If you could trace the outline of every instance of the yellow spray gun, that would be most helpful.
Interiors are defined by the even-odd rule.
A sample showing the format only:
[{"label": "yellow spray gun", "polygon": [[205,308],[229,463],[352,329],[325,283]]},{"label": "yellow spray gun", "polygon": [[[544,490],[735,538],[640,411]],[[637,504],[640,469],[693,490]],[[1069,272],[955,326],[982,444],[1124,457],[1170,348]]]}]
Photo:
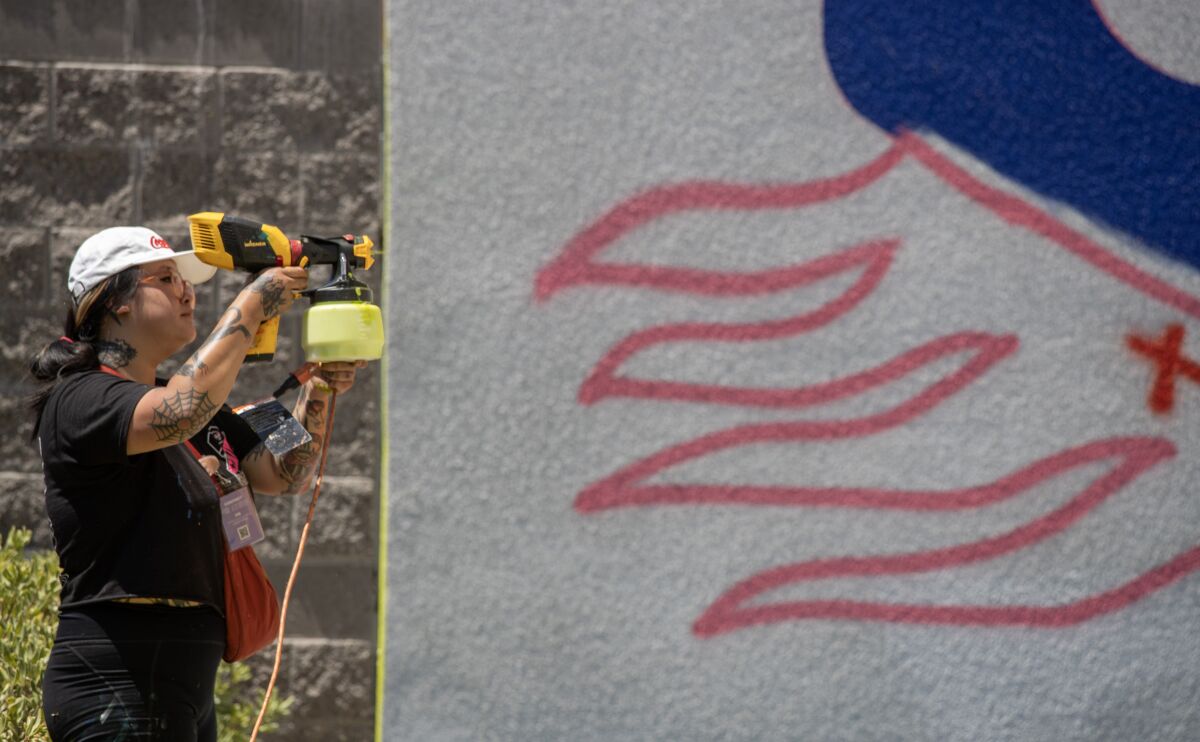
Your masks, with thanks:
[{"label": "yellow spray gun", "polygon": [[[290,240],[278,227],[217,212],[202,212],[188,216],[193,249],[200,260],[218,268],[256,272],[266,268],[327,264],[333,266],[331,277],[327,284],[301,292],[312,301],[303,321],[302,344],[308,361],[337,361],[374,360],[381,358],[384,342],[382,318],[379,308],[373,304],[371,288],[354,278],[354,268],[369,270],[373,264],[372,242],[367,235],[325,238],[302,235],[300,240]],[[247,362],[272,360],[275,351],[279,322],[278,316],[262,324],[246,357]]]}]

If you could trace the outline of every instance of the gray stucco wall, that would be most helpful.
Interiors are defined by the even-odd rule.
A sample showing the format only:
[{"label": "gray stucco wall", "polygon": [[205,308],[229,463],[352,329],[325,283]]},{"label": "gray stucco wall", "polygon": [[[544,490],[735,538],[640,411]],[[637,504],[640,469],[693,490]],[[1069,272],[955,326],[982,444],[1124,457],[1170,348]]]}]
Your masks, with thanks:
[{"label": "gray stucco wall", "polygon": [[[1186,329],[1185,355],[1200,358],[1200,272],[1041,195],[929,131],[894,137],[849,106],[827,62],[821,2],[470,3],[453,0],[388,1],[391,237],[404,248],[389,265],[390,306],[388,518],[384,726],[385,740],[1180,740],[1200,737],[1199,553],[1200,386],[1180,378],[1170,415],[1147,407],[1155,365],[1128,347],[1127,336],[1157,337],[1173,322]],[[1176,34],[1152,39],[1147,50],[1186,69],[1196,37]],[[1014,17],[1085,3],[945,3],[944,8],[1022,6]],[[1077,139],[1044,154],[1046,167],[1071,172]],[[1197,20],[1194,2],[1158,3],[1156,12]],[[881,13],[940,5],[841,1]],[[1028,39],[1052,62],[1057,37],[1049,29]],[[1008,85],[1023,83],[1016,57],[993,71]],[[961,96],[985,112],[991,102],[964,81]],[[1177,132],[1180,153],[1195,153],[1196,128]],[[1136,147],[1139,128],[1113,134]]]},{"label": "gray stucco wall", "polygon": [[[0,401],[0,530],[19,524],[34,528],[38,545],[50,545],[41,498],[41,474],[22,401],[29,388],[24,371],[31,354],[60,332],[67,265],[78,242],[98,229],[119,224],[143,224],[159,230],[174,246],[187,243],[185,215],[200,210],[222,210],[276,224],[290,234],[369,233],[380,245],[381,11],[378,0],[272,0],[265,2],[106,0],[85,2],[4,0],[0,5],[0,227],[0,333],[3,337]],[[338,407],[327,476],[291,607],[280,690],[300,699],[279,739],[362,741],[373,734],[379,435],[379,369],[372,366]],[[270,500],[262,509],[270,541],[258,550],[282,593],[308,503],[305,497]],[[232,402],[261,398],[299,361],[299,308],[284,320],[277,362],[243,371]],[[200,292],[199,331],[202,339],[243,278],[225,274]],[[264,682],[272,657],[264,653],[252,661]],[[378,290],[382,268],[368,279]]]}]

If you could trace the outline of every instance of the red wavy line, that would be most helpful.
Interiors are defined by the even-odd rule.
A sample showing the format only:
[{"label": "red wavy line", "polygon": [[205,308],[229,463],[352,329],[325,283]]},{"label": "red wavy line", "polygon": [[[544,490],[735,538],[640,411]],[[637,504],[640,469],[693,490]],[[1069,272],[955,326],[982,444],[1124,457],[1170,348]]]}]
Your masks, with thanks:
[{"label": "red wavy line", "polygon": [[757,274],[741,274],[639,264],[595,263],[591,260],[600,252],[626,234],[649,222],[673,213],[702,209],[743,211],[792,208],[843,198],[873,183],[889,171],[903,158],[904,150],[896,143],[874,160],[856,169],[838,176],[795,184],[773,185],[740,185],[706,181],[686,182],[656,188],[623,201],[570,240],[559,255],[538,273],[535,284],[535,299],[540,302],[568,287],[583,284],[616,284],[648,287],[662,290],[724,296],[763,293],[786,287],[787,272],[769,271]]},{"label": "red wavy line", "polygon": [[[944,357],[986,345],[994,340],[997,336],[976,332],[964,332],[938,338],[911,349],[876,367],[826,382],[795,388],[752,388],[641,379],[603,375],[607,369],[599,365],[580,391],[579,401],[588,405],[605,397],[616,396],[649,399],[665,399],[707,403],[778,408],[812,406],[856,396],[901,378]],[[1015,335],[1010,337],[1015,349],[1017,341]]]},{"label": "red wavy line", "polygon": [[743,211],[792,208],[844,198],[872,184],[909,156],[956,190],[1009,223],[1043,237],[1140,292],[1200,319],[1199,299],[1134,266],[1042,210],[1009,193],[983,183],[913,133],[903,131],[886,151],[867,164],[837,176],[792,184],[751,185],[704,181],[687,182],[657,187],[623,201],[571,239],[557,257],[538,273],[535,283],[535,298],[539,302],[570,286],[585,284],[616,284],[713,295],[739,295],[770,290],[760,274],[755,282],[745,275],[642,264],[601,264],[591,262],[597,254],[632,230],[671,213],[700,209],[739,210]]},{"label": "red wavy line", "polygon": [[984,507],[1009,499],[1047,480],[1074,469],[1112,457],[1121,446],[1143,442],[1137,438],[1117,438],[1097,441],[1051,455],[990,483],[953,490],[905,490],[857,487],[815,487],[691,484],[640,485],[616,491],[620,498],[591,499],[585,511],[592,512],[623,507],[640,507],[666,505],[690,505],[795,506],[914,511],[950,511]]},{"label": "red wavy line", "polygon": [[578,397],[582,404],[590,404],[610,396],[618,396],[775,406],[795,406],[787,401],[755,401],[761,399],[787,399],[792,390],[754,390],[631,378],[615,375],[619,366],[643,349],[659,344],[684,341],[751,342],[794,336],[823,326],[849,312],[875,290],[888,270],[898,245],[897,241],[882,241],[863,244],[847,250],[774,273],[787,273],[788,284],[772,283],[781,287],[808,283],[866,265],[862,275],[842,294],[813,311],[784,319],[751,323],[682,323],[652,327],[630,334],[604,355],[581,386]]},{"label": "red wavy line", "polygon": [[936,381],[906,401],[884,412],[858,418],[838,420],[780,422],[744,425],[708,434],[664,449],[625,467],[584,489],[576,498],[575,509],[584,512],[619,506],[637,497],[638,489],[632,485],[674,465],[719,451],[758,443],[806,440],[826,440],[870,435],[903,423],[931,409],[969,384],[1018,347],[1015,336],[994,336],[977,332],[953,337],[964,347],[976,350],[976,354],[958,370]]},{"label": "red wavy line", "polygon": [[1009,223],[1044,237],[1106,273],[1146,295],[1200,319],[1200,299],[1180,290],[1134,266],[1047,213],[1020,198],[983,183],[911,132],[904,132],[896,138],[896,146],[953,188]]},{"label": "red wavy line", "polygon": [[940,549],[892,555],[809,560],[764,571],[738,583],[721,595],[694,624],[693,631],[700,636],[710,636],[754,625],[810,618],[889,621],[967,625],[1026,625],[1050,627],[1070,625],[1122,607],[1200,567],[1200,546],[1113,590],[1060,606],[947,606],[836,600],[813,600],[786,602],[744,608],[739,606],[761,594],[791,583],[843,577],[862,577],[934,571],[985,560],[1020,550],[1065,530],[1092,509],[1146,471],[1177,453],[1173,444],[1162,438],[1113,438],[1074,450],[1080,464],[1095,461],[1099,452],[1124,461],[1092,483],[1062,507],[1001,535]]}]

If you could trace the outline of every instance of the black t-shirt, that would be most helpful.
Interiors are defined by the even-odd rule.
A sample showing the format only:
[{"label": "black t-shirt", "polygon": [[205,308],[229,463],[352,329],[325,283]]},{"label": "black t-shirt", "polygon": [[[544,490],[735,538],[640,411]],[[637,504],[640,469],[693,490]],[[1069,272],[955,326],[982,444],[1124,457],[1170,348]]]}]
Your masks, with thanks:
[{"label": "black t-shirt", "polygon": [[[184,444],[130,456],[124,452],[135,405],[152,387],[98,370],[70,376],[60,381],[46,402],[38,428],[46,488],[46,505],[62,570],[61,606],[66,607],[123,597],[161,597],[201,601],[223,612],[223,542],[217,491],[211,479]],[[241,469],[237,461],[259,443],[257,435],[226,406],[191,440],[202,455],[217,455],[225,468]]]}]

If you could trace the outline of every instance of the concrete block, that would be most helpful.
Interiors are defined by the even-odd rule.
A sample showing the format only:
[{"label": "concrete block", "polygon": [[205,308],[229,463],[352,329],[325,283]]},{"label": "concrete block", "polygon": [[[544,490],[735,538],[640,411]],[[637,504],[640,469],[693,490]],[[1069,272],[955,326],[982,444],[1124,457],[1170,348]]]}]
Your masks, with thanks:
[{"label": "concrete block", "polygon": [[[323,482],[305,554],[316,557],[329,556],[357,557],[368,560],[375,559],[378,524],[377,480],[369,476],[339,476],[327,474]],[[308,496],[302,496],[305,502],[299,516],[301,522],[307,511]]]},{"label": "concrete block", "polygon": [[55,68],[55,128],[58,139],[72,146],[101,144],[120,146],[137,142],[145,146],[202,148],[213,144],[218,122],[216,77],[209,71],[192,68],[181,68],[177,70],[131,69],[82,65],[66,65]]},{"label": "concrete block", "polygon": [[382,4],[377,0],[343,0],[333,4],[325,0],[302,0],[301,38],[304,42],[300,62],[301,67],[321,69],[328,71],[353,71],[367,75],[378,75],[381,65],[382,31],[383,27]]},{"label": "concrete block", "polygon": [[340,153],[355,152],[374,157],[376,161],[371,170],[377,171],[380,146],[382,98],[381,86],[378,77],[360,74],[329,74],[318,72],[297,73],[291,80],[294,92],[291,98],[293,112],[290,120],[295,126],[294,137],[301,150],[315,153],[334,150]]},{"label": "concrete block", "polygon": [[124,69],[81,66],[59,66],[54,69],[56,98],[54,102],[55,130],[58,140],[70,146],[101,144],[117,147],[136,135],[136,121],[131,114],[134,86],[134,73]]},{"label": "concrete block", "polygon": [[55,11],[53,2],[30,2],[26,0],[0,0],[0,45],[5,59],[30,60],[48,60],[62,57],[55,41]]},{"label": "concrete block", "polygon": [[28,317],[32,310],[46,306],[49,298],[49,280],[50,262],[49,235],[45,229],[18,229],[0,231],[0,264],[6,267],[0,279],[0,288],[4,293],[4,300],[0,308],[4,321],[6,337],[12,329],[11,322]]},{"label": "concrete block", "polygon": [[141,222],[150,226],[162,224],[185,225],[187,214],[205,210],[211,201],[210,194],[214,158],[202,151],[181,151],[165,149],[151,149],[140,152],[141,164],[137,177],[141,208]]},{"label": "concrete block", "polygon": [[128,153],[119,151],[82,149],[70,150],[38,147],[6,152],[0,163],[0,181],[6,185],[0,191],[0,224],[30,225],[35,224],[108,224],[129,223],[132,218],[132,175]]},{"label": "concrete block", "polygon": [[[256,503],[264,528],[266,539],[255,546],[256,553],[261,560],[272,560],[280,562],[287,562],[294,559],[297,539],[299,534],[299,526],[296,521],[297,498],[289,496],[277,496],[261,495],[256,497]],[[277,585],[277,591],[282,592],[282,585]]]},{"label": "concrete block", "polygon": [[204,60],[202,42],[207,30],[209,21],[204,12],[206,3],[199,3],[194,0],[155,0],[139,3],[133,25],[130,43],[132,61],[148,63],[202,64]]},{"label": "concrete block", "polygon": [[297,699],[291,717],[294,721],[310,720],[330,720],[337,718],[358,724],[372,721],[374,709],[374,646],[372,641],[340,640],[325,641],[315,640],[300,640],[290,644],[285,637],[285,647],[289,654],[289,675],[292,681],[290,691]]},{"label": "concrete block", "polygon": [[[304,559],[299,570],[289,610],[288,625],[291,635],[299,637],[313,637],[370,639],[375,636],[376,594],[377,587],[374,555],[369,555],[364,561]],[[282,599],[294,556],[290,554],[285,560],[263,559],[264,564]],[[298,504],[304,510],[298,519],[297,537],[307,510],[307,500]],[[320,527],[320,512],[315,515],[316,527]]]},{"label": "concrete block", "polygon": [[377,427],[373,425],[361,428],[354,441],[348,442],[335,433],[334,446],[330,451],[327,469],[329,473],[340,475],[362,475],[376,477],[380,469],[379,464],[381,457]]},{"label": "concrete block", "polygon": [[257,0],[253,3],[239,0],[212,0],[210,15],[211,32],[208,37],[209,47],[206,53],[206,62],[218,66],[250,65],[295,68],[300,57],[300,3],[296,0]]},{"label": "concrete block", "polygon": [[156,147],[180,147],[196,149],[215,145],[219,118],[216,75],[207,69],[179,68],[170,70],[142,70],[134,74],[133,107],[131,115],[136,124],[137,137],[142,143]]},{"label": "concrete block", "polygon": [[267,148],[296,148],[306,152],[357,152],[377,158],[372,170],[377,171],[381,126],[381,93],[378,81],[359,75],[329,75],[319,72],[289,73],[237,70],[229,70],[220,74],[223,99],[222,114],[222,146],[228,148],[258,149]]},{"label": "concrete block", "polygon": [[[5,469],[11,472],[21,472],[40,476],[41,462],[37,447],[30,439],[33,427],[32,417],[27,408],[26,399],[34,388],[32,381],[22,376],[17,383],[10,384],[0,396],[0,419],[5,420],[6,424],[0,427],[0,455],[3,459]],[[40,484],[36,491],[40,494],[42,490]]]},{"label": "concrete block", "polygon": [[49,67],[42,65],[6,64],[0,66],[0,146],[22,146],[44,142],[49,138],[50,84]]},{"label": "concrete block", "polygon": [[30,545],[36,548],[53,548],[53,543],[49,523],[44,504],[44,480],[40,473],[23,473],[3,470],[0,474],[0,533],[6,534],[11,527],[22,527],[30,529],[34,534]]},{"label": "concrete block", "polygon": [[235,70],[220,72],[219,79],[222,93],[221,126],[221,147],[226,150],[292,150],[297,145],[294,136],[295,129],[302,124],[293,118],[301,108],[303,93],[297,90],[291,73]]},{"label": "concrete block", "polygon": [[52,3],[55,7],[56,58],[108,62],[126,61],[128,57],[125,32],[128,3],[124,0],[57,0]]},{"label": "concrete block", "polygon": [[259,219],[267,223],[278,225],[294,224],[300,222],[301,206],[301,185],[299,179],[299,165],[297,156],[278,150],[251,152],[226,151],[219,156],[214,166],[210,208],[248,218]]},{"label": "concrete block", "polygon": [[305,156],[302,166],[307,220],[311,222],[342,225],[336,233],[365,231],[361,225],[378,223],[380,206],[379,193],[380,184],[379,161],[378,156],[355,156],[338,153]]},{"label": "concrete block", "polygon": [[25,379],[32,358],[49,342],[62,334],[61,316],[52,317],[47,313],[27,314],[20,316],[13,312],[5,311],[3,323],[6,329],[5,343],[0,344],[0,378],[9,379]]},{"label": "concrete block", "polygon": [[[373,732],[373,693],[374,657],[370,644],[363,650],[365,642],[344,640],[328,642],[319,639],[293,638],[288,631],[281,655],[280,669],[273,695],[294,698],[292,713],[281,722],[279,731],[260,738],[288,740],[292,742],[328,742],[332,740],[370,740]],[[242,662],[251,672],[246,698],[260,696],[269,681],[275,657],[275,643]],[[355,687],[346,689],[343,675],[352,673]],[[363,698],[364,682],[371,682],[367,697]],[[364,716],[364,699],[370,703],[370,711]],[[335,710],[333,716],[319,716],[328,712],[331,707]],[[314,671],[314,664],[323,664],[325,668]]]}]

